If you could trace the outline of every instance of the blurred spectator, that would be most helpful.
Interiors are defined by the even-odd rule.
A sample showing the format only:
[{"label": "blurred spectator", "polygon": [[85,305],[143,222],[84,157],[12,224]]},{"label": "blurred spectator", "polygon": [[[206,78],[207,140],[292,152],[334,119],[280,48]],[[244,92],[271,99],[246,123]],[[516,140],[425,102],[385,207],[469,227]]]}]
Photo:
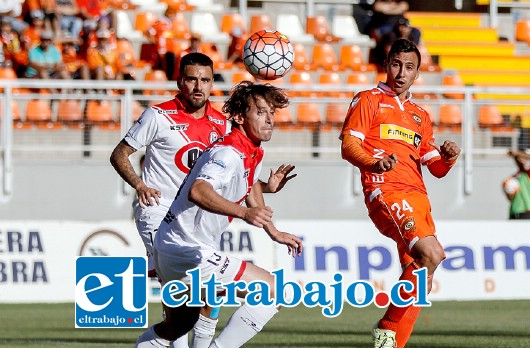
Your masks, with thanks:
[{"label": "blurred spectator", "polygon": [[384,35],[390,33],[399,19],[404,17],[409,8],[409,5],[407,1],[399,0],[375,0],[373,7],[373,14],[371,22],[371,37],[377,42],[381,41]]},{"label": "blurred spectator", "polygon": [[81,17],[81,13],[76,0],[62,0],[57,2],[56,7],[56,12],[58,19],[60,29],[63,33],[70,33],[74,38],[79,39],[81,31],[83,27],[83,20]]},{"label": "blurred spectator", "polygon": [[130,67],[123,67],[119,65],[118,54],[116,48],[111,41],[111,32],[107,29],[99,29],[97,32],[98,43],[96,47],[89,47],[87,54],[87,58],[90,71],[93,79],[100,80],[119,80],[126,79],[128,80],[133,79],[130,71]]},{"label": "blurred spectator", "polygon": [[40,43],[41,33],[46,30],[44,23],[45,13],[41,10],[37,9],[30,12],[31,22],[29,26],[24,30],[21,40],[25,49],[28,50],[34,47]]},{"label": "blurred spectator", "polygon": [[87,64],[86,60],[79,57],[76,48],[78,41],[75,37],[68,33],[62,38],[62,58],[68,72],[73,79],[90,80],[90,73]]},{"label": "blurred spectator", "polygon": [[116,19],[116,15],[111,6],[109,1],[93,0],[76,0],[82,15],[85,19],[95,20],[97,22],[104,20],[109,23],[109,30],[115,32],[117,27]]},{"label": "blurred spectator", "polygon": [[0,21],[0,39],[2,43],[2,47],[3,57],[0,57],[2,61],[2,66],[12,67],[20,78],[22,76],[28,64],[28,51],[23,50],[17,33],[12,29],[12,21],[6,17],[2,17]]},{"label": "blurred spectator", "polygon": [[69,79],[70,77],[62,60],[61,54],[57,47],[52,43],[53,33],[50,31],[43,31],[41,34],[40,44],[32,48],[29,52],[29,65],[24,75],[29,78],[52,79]]},{"label": "blurred spectator", "polygon": [[357,4],[353,4],[353,16],[358,28],[360,33],[366,35],[370,35],[371,26],[371,22],[373,14],[373,6],[374,0],[359,0]]},{"label": "blurred spectator", "polygon": [[505,193],[510,202],[509,217],[511,219],[530,219],[530,155],[522,151],[508,152],[508,155],[513,158],[518,168],[518,172],[504,180],[502,186]]},{"label": "blurred spectator", "polygon": [[235,26],[230,34],[231,42],[228,48],[227,57],[227,63],[243,63],[242,55],[245,43],[247,38],[241,27]]},{"label": "blurred spectator", "polygon": [[376,46],[370,50],[369,59],[369,63],[376,64],[379,72],[384,72],[384,62],[392,44],[395,40],[403,38],[413,42],[417,45],[419,45],[421,34],[418,28],[411,27],[408,19],[404,18],[399,18],[396,23],[392,31],[384,35],[380,41],[376,43]]},{"label": "blurred spectator", "polygon": [[58,33],[59,26],[56,14],[56,7],[55,0],[25,0],[24,5],[28,11],[31,18],[31,13],[34,11],[42,11],[43,16],[43,20],[46,30],[53,30],[57,35]]},{"label": "blurred spectator", "polygon": [[28,25],[26,22],[19,18],[21,16],[22,10],[21,2],[16,0],[5,0],[0,2],[0,16],[11,22],[12,28],[16,31],[18,35],[21,35],[23,31]]}]

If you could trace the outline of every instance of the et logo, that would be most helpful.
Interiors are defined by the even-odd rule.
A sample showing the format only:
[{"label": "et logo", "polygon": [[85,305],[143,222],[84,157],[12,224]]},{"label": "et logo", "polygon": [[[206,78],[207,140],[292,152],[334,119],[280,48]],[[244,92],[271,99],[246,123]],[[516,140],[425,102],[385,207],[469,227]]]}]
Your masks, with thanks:
[{"label": "et logo", "polygon": [[91,257],[81,256],[76,259],[75,311],[75,328],[146,328],[148,320],[147,315],[147,262],[146,257],[111,257],[101,256]]}]

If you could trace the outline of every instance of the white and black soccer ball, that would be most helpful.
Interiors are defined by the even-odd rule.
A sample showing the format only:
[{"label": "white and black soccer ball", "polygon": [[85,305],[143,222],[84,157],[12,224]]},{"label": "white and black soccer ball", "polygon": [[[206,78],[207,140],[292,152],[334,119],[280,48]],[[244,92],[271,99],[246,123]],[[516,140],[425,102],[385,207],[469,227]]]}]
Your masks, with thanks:
[{"label": "white and black soccer ball", "polygon": [[243,60],[246,68],[252,75],[258,79],[269,80],[274,80],[284,76],[288,72],[292,65],[294,60],[294,50],[288,38],[279,32],[274,30],[260,30],[251,35],[246,41],[243,52]]}]

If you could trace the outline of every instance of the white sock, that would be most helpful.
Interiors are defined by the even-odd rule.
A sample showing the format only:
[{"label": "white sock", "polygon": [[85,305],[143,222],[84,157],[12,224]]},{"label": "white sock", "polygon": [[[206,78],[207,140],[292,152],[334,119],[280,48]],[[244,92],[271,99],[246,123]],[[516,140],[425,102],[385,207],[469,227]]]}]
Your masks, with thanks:
[{"label": "white sock", "polygon": [[262,306],[252,307],[244,304],[231,316],[226,326],[212,344],[209,348],[233,348],[240,347],[261,331],[264,326],[278,311],[275,306]]},{"label": "white sock", "polygon": [[175,341],[173,343],[172,348],[188,348],[188,334],[186,333]]},{"label": "white sock", "polygon": [[171,342],[167,340],[160,337],[154,332],[153,325],[146,330],[143,334],[141,334],[136,343],[136,348],[168,348],[171,346]]},{"label": "white sock", "polygon": [[214,319],[206,317],[200,314],[198,320],[194,326],[193,330],[192,339],[190,347],[193,348],[208,348],[215,334],[215,329],[219,319]]}]

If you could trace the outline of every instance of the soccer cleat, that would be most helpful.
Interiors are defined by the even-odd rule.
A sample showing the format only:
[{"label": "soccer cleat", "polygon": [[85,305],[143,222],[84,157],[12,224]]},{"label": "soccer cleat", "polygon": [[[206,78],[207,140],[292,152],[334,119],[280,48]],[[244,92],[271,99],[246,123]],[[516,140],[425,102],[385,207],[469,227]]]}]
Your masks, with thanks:
[{"label": "soccer cleat", "polygon": [[372,329],[371,332],[374,342],[374,348],[397,348],[397,343],[395,338],[396,334],[394,331],[381,329],[378,328],[378,321]]}]

